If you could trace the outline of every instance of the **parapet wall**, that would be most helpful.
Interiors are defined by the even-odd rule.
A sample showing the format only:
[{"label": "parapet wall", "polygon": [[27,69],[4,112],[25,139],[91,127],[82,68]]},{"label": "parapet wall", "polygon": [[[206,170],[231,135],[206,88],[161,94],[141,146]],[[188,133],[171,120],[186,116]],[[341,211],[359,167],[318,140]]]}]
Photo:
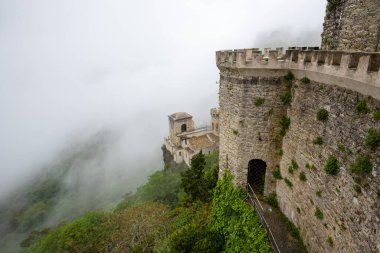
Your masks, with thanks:
[{"label": "parapet wall", "polygon": [[341,51],[336,51],[314,50],[317,48],[300,47],[295,48],[290,48],[284,52],[283,48],[278,48],[275,50],[265,49],[264,54],[256,48],[248,49],[220,51],[216,52],[216,59],[218,68],[224,68],[245,70],[254,69],[257,71],[264,70],[278,70],[282,71],[291,70],[297,77],[301,78],[305,76],[314,81],[319,81],[328,84],[340,86],[346,88],[380,99],[380,53],[351,52]]}]

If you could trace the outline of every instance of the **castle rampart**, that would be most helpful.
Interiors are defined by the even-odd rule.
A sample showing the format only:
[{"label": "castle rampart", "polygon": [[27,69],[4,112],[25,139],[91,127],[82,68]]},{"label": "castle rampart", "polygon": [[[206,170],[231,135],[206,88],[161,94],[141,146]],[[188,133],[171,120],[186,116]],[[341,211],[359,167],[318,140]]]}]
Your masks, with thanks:
[{"label": "castle rampart", "polygon": [[256,49],[217,51],[216,56],[217,66],[221,69],[225,68],[232,69],[239,69],[240,72],[246,72],[253,71],[257,74],[264,73],[265,76],[280,76],[290,70],[299,78],[306,76],[312,80],[321,82],[346,88],[380,99],[380,53],[336,51],[312,50],[316,48],[299,47],[301,48],[289,48],[285,53],[281,47],[274,50],[266,49],[263,53]]}]

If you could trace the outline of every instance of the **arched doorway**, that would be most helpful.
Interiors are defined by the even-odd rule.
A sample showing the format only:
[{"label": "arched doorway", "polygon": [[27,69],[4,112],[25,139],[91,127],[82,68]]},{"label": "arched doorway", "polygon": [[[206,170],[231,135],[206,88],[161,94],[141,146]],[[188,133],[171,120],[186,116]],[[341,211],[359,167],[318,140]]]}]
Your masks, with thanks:
[{"label": "arched doorway", "polygon": [[248,182],[256,194],[263,194],[264,190],[265,180],[266,169],[267,165],[265,164],[267,163],[262,160],[258,159],[252,159],[248,164]]},{"label": "arched doorway", "polygon": [[186,132],[187,128],[187,125],[186,124],[182,124],[181,127],[181,132]]}]

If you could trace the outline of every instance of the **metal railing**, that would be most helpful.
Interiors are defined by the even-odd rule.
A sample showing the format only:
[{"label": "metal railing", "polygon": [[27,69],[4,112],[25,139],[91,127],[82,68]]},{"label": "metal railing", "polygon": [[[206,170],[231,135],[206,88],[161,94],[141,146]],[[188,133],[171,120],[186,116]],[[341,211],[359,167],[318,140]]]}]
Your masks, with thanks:
[{"label": "metal railing", "polygon": [[[265,218],[264,213],[264,209],[257,197],[250,184],[248,182],[247,185],[247,196],[250,200],[253,205],[254,205],[254,209],[259,217],[263,226],[265,229],[269,238],[273,250],[277,253],[281,253],[281,252],[273,234]],[[253,196],[253,198],[252,199],[251,192]]]}]

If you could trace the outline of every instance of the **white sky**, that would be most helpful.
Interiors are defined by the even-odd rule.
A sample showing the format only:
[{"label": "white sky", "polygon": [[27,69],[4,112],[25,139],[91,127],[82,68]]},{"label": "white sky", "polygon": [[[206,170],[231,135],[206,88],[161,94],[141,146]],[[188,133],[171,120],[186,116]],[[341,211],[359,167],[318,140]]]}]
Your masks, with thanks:
[{"label": "white sky", "polygon": [[218,71],[215,65],[215,51],[223,49],[272,46],[307,45],[319,45],[326,0],[268,0],[264,1],[250,0],[143,0],[137,1],[123,0],[0,0],[0,171],[0,192],[6,192],[48,160],[65,145],[67,139],[80,131],[92,132],[104,126],[117,126],[127,128],[125,140],[132,149],[127,151],[131,156],[140,157],[160,152],[158,148],[167,132],[167,115],[177,111],[187,111],[195,116],[196,123],[201,124],[209,120],[209,108],[217,106],[218,96]]}]

